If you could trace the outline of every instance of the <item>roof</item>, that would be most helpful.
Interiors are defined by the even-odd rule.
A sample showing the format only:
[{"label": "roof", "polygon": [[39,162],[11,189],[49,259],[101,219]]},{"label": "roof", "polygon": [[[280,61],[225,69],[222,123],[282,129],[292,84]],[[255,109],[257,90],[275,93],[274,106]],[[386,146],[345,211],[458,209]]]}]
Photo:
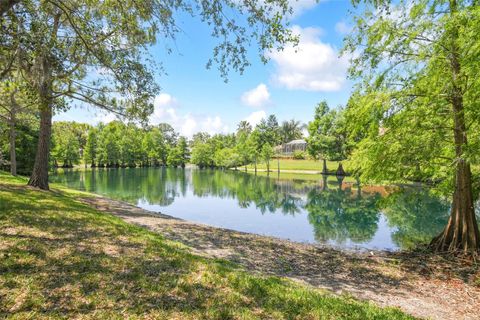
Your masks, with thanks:
[{"label": "roof", "polygon": [[301,139],[296,139],[298,140],[293,140],[285,144],[307,144],[307,142],[305,140]]}]

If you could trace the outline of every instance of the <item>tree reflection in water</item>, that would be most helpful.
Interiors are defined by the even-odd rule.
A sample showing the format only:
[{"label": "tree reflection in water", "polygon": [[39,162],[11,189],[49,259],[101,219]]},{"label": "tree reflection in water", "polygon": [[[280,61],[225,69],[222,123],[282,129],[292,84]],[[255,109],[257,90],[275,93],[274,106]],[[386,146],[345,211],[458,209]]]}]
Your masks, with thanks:
[{"label": "tree reflection in water", "polygon": [[315,239],[319,242],[333,241],[340,244],[349,241],[356,243],[364,243],[370,241],[375,235],[379,227],[379,221],[382,214],[386,217],[393,242],[401,248],[409,248],[418,243],[426,242],[444,226],[448,216],[449,204],[441,199],[432,195],[428,190],[420,188],[403,188],[387,194],[382,187],[367,187],[360,189],[357,183],[349,182],[333,177],[320,176],[316,179],[305,180],[299,179],[284,179],[280,176],[256,176],[248,173],[230,171],[162,168],[144,168],[130,169],[62,170],[52,176],[52,181],[74,188],[98,193],[110,197],[136,204],[143,202],[167,207],[182,197],[234,199],[239,208],[254,208],[262,215],[269,213],[282,214],[305,219],[312,225]]}]

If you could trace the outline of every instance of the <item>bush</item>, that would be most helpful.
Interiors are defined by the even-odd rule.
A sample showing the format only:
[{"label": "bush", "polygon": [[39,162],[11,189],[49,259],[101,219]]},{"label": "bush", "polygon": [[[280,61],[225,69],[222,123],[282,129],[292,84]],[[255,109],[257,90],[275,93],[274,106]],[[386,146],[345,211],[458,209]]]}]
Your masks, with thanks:
[{"label": "bush", "polygon": [[295,151],[293,154],[293,159],[298,160],[304,160],[306,159],[306,155],[305,152],[301,151]]}]

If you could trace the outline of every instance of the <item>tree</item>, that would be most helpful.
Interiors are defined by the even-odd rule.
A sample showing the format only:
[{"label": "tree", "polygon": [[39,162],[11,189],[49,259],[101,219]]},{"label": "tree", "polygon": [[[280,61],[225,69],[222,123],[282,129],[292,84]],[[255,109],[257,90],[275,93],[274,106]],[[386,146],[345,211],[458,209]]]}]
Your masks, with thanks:
[{"label": "tree", "polygon": [[52,154],[52,160],[54,161],[55,167],[59,167],[59,162],[61,162],[63,167],[67,168],[71,168],[74,164],[78,164],[80,157],[80,145],[76,136],[72,130],[67,126],[62,126],[63,123],[55,123],[54,125],[60,124],[58,129],[54,126],[52,143],[53,147],[51,152]]},{"label": "tree", "polygon": [[193,146],[200,143],[205,143],[210,139],[210,135],[206,132],[198,132],[193,135],[191,145],[192,143],[192,147]]},{"label": "tree", "polygon": [[280,138],[282,143],[287,143],[293,140],[300,139],[304,136],[303,135],[302,131],[304,128],[306,126],[300,123],[302,122],[292,119],[291,120],[282,122],[282,124],[279,131],[280,131]]},{"label": "tree", "polygon": [[260,152],[262,147],[261,137],[260,133],[256,128],[250,135],[247,140],[246,143],[246,149],[250,151],[251,151],[251,156],[254,162],[254,166],[255,174],[257,173],[257,163],[260,156]]},{"label": "tree", "polygon": [[118,167],[120,163],[121,157],[120,143],[121,139],[121,128],[120,130],[122,124],[118,121],[114,121],[101,128],[99,138],[99,146],[98,150],[99,156],[99,162],[101,166],[105,165],[107,167]]},{"label": "tree", "polygon": [[480,234],[475,215],[471,164],[478,164],[478,152],[480,145],[480,110],[479,106],[480,82],[478,75],[480,68],[480,33],[480,8],[476,1],[448,0],[434,2],[423,0],[413,3],[401,2],[396,5],[382,1],[359,7],[360,13],[356,20],[357,24],[356,31],[347,41],[345,51],[355,52],[352,62],[351,75],[360,80],[357,92],[351,98],[347,111],[353,134],[363,130],[367,137],[361,141],[353,154],[352,163],[364,179],[397,181],[414,180],[437,182],[437,188],[453,196],[450,218],[444,230],[430,244],[435,251],[461,252],[467,254],[477,253],[480,248]]},{"label": "tree", "polygon": [[193,149],[192,148],[191,162],[194,164],[198,165],[200,168],[211,167],[214,165],[213,154],[214,156],[214,151],[212,145],[208,143],[201,143],[196,145],[195,145]]},{"label": "tree", "polygon": [[241,131],[237,131],[237,143],[235,149],[238,156],[239,165],[244,165],[245,167],[245,171],[247,171],[247,164],[251,161],[252,157],[253,148],[252,148],[251,144],[247,143],[249,142],[249,134],[244,130],[239,130]]},{"label": "tree", "polygon": [[33,96],[28,94],[29,90],[24,81],[18,81],[18,74],[16,78],[5,79],[0,85],[0,118],[8,124],[9,147],[10,161],[10,173],[15,176],[17,173],[17,158],[16,149],[17,131],[16,127],[22,123],[26,123],[32,121],[31,107],[30,104],[35,101]]},{"label": "tree", "polygon": [[314,120],[309,123],[308,126],[309,137],[307,139],[307,151],[311,157],[317,160],[322,158],[323,162],[323,173],[327,173],[326,160],[331,158],[335,152],[335,136],[332,134],[336,115],[335,110],[330,110],[326,101],[322,101],[316,106],[315,111]]},{"label": "tree", "polygon": [[137,163],[141,161],[143,153],[151,153],[150,149],[144,151],[143,146],[144,139],[147,135],[143,130],[132,123],[127,124],[129,125],[123,125],[119,127],[120,135],[121,137],[119,142],[120,152],[120,161],[122,167],[136,167]]},{"label": "tree", "polygon": [[215,166],[226,169],[234,167],[237,167],[239,164],[239,156],[235,149],[233,148],[224,148],[216,151],[214,157]]},{"label": "tree", "polygon": [[[15,128],[15,137],[16,135],[15,143],[16,165],[18,174],[27,175],[31,174],[33,167],[35,156],[36,147],[38,139],[38,126],[34,115],[32,121],[29,119],[25,119],[28,121],[23,121],[23,116],[27,116],[25,113],[22,117],[22,121],[17,121]],[[0,148],[3,154],[8,154],[10,148],[9,135],[10,130],[7,123],[0,121]],[[3,166],[8,166],[11,164],[7,161]]]},{"label": "tree", "polygon": [[91,128],[88,132],[88,133],[85,150],[84,151],[84,159],[85,163],[90,163],[91,168],[96,166],[97,150],[97,140],[98,138],[97,133],[97,129],[95,128]]},{"label": "tree", "polygon": [[267,142],[262,146],[261,153],[261,157],[265,162],[267,166],[267,172],[270,172],[270,161],[274,154],[274,151],[271,145]]},{"label": "tree", "polygon": [[258,131],[261,143],[261,145],[268,143],[272,146],[279,144],[281,140],[280,137],[280,128],[277,121],[276,116],[272,114],[266,119],[262,119],[256,127],[257,132]]},{"label": "tree", "polygon": [[245,120],[241,120],[243,121],[240,121],[237,127],[237,131],[236,132],[237,136],[243,133],[244,134],[248,135],[252,132],[252,128],[251,124],[247,121]]},{"label": "tree", "polygon": [[186,162],[188,161],[189,154],[188,145],[185,137],[180,137],[176,146],[169,151],[167,163],[170,166],[178,167],[177,166],[185,167]]},{"label": "tree", "polygon": [[162,163],[162,165],[166,165],[167,163],[168,149],[168,145],[164,135],[160,129],[158,128],[153,128],[149,133],[152,137],[155,149],[155,157],[157,161]]},{"label": "tree", "polygon": [[154,136],[154,131],[151,131],[146,133],[143,137],[141,144],[142,154],[142,166],[148,166],[154,163],[157,158],[159,155],[157,151],[157,142]]},{"label": "tree", "polygon": [[[213,36],[220,41],[214,49],[213,58],[208,63],[209,67],[214,62],[218,64],[221,75],[225,78],[230,69],[241,72],[248,66],[247,49],[253,38],[259,45],[259,54],[265,62],[267,58],[267,51],[297,40],[288,27],[287,16],[291,9],[287,0],[277,0],[259,3],[248,1],[141,1],[129,0],[100,2],[96,1],[82,2],[53,0],[46,2],[35,0],[14,1],[4,0],[0,4],[2,34],[0,39],[10,41],[7,52],[11,56],[22,56],[20,68],[24,78],[28,80],[39,99],[38,108],[40,115],[40,133],[34,168],[28,185],[48,190],[48,164],[53,108],[67,108],[69,101],[76,100],[131,118],[146,119],[153,109],[152,99],[159,89],[153,78],[153,68],[146,64],[151,60],[145,58],[147,47],[155,43],[159,34],[173,40],[179,30],[175,18],[182,12],[194,17],[198,16],[211,27]],[[9,68],[3,68],[3,51],[2,53],[2,73],[9,72]],[[243,15],[245,19],[232,19],[239,13]],[[15,45],[15,39],[22,39],[20,47]]]},{"label": "tree", "polygon": [[167,146],[172,147],[176,145],[178,137],[178,133],[176,133],[174,129],[170,124],[165,123],[161,123],[157,126],[160,131]]}]

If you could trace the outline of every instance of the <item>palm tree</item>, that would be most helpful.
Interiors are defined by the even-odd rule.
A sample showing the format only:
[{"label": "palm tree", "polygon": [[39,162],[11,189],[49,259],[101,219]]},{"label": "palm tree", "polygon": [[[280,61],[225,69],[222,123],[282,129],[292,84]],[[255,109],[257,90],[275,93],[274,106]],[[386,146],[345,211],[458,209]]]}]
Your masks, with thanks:
[{"label": "palm tree", "polygon": [[282,143],[286,143],[293,140],[298,139],[302,139],[303,135],[302,131],[306,126],[299,121],[297,121],[293,119],[290,119],[292,120],[282,122],[281,128],[280,128]]},{"label": "palm tree", "polygon": [[252,130],[252,126],[251,125],[248,121],[244,120],[243,120],[241,121],[240,121],[237,127],[237,134],[241,133],[242,132],[248,134],[250,134]]}]

